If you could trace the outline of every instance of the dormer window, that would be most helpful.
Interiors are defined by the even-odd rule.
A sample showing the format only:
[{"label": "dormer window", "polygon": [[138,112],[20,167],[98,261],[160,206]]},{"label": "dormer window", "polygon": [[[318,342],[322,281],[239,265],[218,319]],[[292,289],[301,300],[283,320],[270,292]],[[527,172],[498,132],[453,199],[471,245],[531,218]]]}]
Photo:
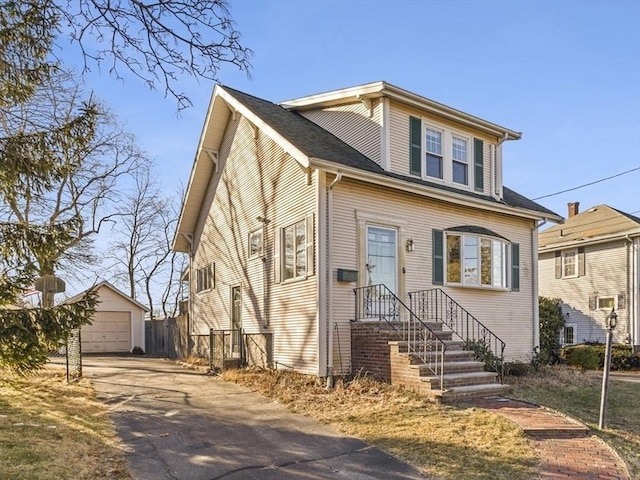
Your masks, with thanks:
[{"label": "dormer window", "polygon": [[410,173],[421,177],[427,180],[438,180],[454,185],[465,187],[471,187],[480,192],[484,191],[483,172],[484,156],[483,147],[484,143],[481,139],[473,138],[462,133],[433,123],[429,120],[414,117],[410,117]]},{"label": "dormer window", "polygon": [[459,184],[468,185],[468,143],[466,139],[453,135],[452,138],[452,165],[453,169],[452,176],[454,182]]},{"label": "dormer window", "polygon": [[426,132],[426,172],[427,176],[440,179],[443,179],[443,164],[442,131],[438,131],[427,127]]}]

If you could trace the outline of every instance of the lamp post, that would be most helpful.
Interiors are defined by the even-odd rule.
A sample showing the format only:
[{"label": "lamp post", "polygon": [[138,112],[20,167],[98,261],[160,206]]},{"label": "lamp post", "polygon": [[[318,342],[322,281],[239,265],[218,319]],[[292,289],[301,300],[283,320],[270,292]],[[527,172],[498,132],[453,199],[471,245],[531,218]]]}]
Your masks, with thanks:
[{"label": "lamp post", "polygon": [[617,324],[617,315],[613,308],[611,312],[606,319],[607,334],[606,337],[606,345],[604,366],[602,387],[600,411],[599,422],[599,429],[603,429],[605,426],[605,422],[607,402],[608,388],[609,374],[611,361],[612,339],[612,333]]}]

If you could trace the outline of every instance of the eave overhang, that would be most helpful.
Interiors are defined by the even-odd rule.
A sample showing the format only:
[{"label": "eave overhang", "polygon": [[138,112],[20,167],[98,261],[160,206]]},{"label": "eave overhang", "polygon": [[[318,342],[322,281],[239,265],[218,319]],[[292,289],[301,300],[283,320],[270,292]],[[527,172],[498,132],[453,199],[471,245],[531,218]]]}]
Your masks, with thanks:
[{"label": "eave overhang", "polygon": [[349,102],[353,102],[380,97],[387,97],[438,116],[458,123],[470,128],[476,129],[499,139],[518,140],[522,137],[522,133],[501,126],[474,116],[382,81],[309,96],[280,103],[283,108],[299,111],[329,107]]},{"label": "eave overhang", "polygon": [[543,253],[574,248],[618,241],[629,240],[636,237],[640,237],[640,228],[623,232],[617,232],[612,234],[586,238],[568,240],[564,242],[555,242],[549,245],[539,246],[538,251],[539,253]]},{"label": "eave overhang", "polygon": [[377,185],[396,189],[406,192],[455,204],[492,212],[496,212],[537,221],[544,220],[558,222],[562,220],[560,216],[512,206],[502,203],[470,197],[462,193],[458,193],[417,184],[385,175],[353,168],[342,165],[338,165],[333,162],[317,158],[311,158],[311,167],[335,174],[339,172],[345,177]]},{"label": "eave overhang", "polygon": [[220,85],[215,85],[198,145],[187,188],[182,204],[181,211],[173,241],[172,250],[187,253],[191,251],[191,244],[190,239],[194,232],[200,212],[201,206],[207,191],[211,178],[217,167],[210,157],[210,152],[218,152],[229,120],[237,115],[243,116],[257,128],[273,139],[277,143],[289,154],[298,161],[303,169],[308,170],[309,164],[309,157],[282,136],[268,124],[237,100]]}]

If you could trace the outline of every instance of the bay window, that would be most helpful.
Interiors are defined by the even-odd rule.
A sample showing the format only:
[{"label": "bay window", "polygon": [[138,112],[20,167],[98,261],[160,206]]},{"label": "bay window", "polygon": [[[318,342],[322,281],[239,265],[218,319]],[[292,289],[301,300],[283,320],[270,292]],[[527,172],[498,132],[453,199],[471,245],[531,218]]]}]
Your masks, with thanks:
[{"label": "bay window", "polygon": [[[513,244],[489,230],[479,227],[456,227],[445,232],[445,249],[443,258],[439,259],[434,258],[434,262],[438,261],[443,263],[446,273],[444,278],[449,285],[471,286],[503,289],[509,287],[509,280],[508,269],[512,268],[512,277],[519,275],[519,261],[515,257],[511,259],[509,253],[513,251],[519,255],[517,244]],[[519,279],[513,278],[512,288],[516,290],[519,285]],[[433,284],[443,284],[435,279]],[[434,244],[434,251],[439,250]],[[440,237],[434,235],[434,239]]]}]

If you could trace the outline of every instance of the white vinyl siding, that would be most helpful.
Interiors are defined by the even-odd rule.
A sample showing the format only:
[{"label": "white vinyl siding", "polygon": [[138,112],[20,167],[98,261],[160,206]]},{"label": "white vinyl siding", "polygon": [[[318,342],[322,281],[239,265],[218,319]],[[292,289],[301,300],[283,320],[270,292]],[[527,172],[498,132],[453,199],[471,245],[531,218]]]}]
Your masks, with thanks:
[{"label": "white vinyl siding", "polygon": [[[371,198],[377,199],[375,205],[384,205],[384,215],[406,230],[402,235],[414,241],[414,251],[407,252],[401,247],[399,259],[400,282],[404,282],[402,298],[406,301],[406,292],[432,288],[431,278],[432,266],[432,228],[444,229],[460,225],[477,224],[492,230],[520,245],[520,292],[444,287],[445,291],[507,343],[506,356],[510,359],[528,360],[533,350],[533,316],[531,231],[534,222],[464,207],[455,207],[446,203],[411,195],[390,189],[370,186],[344,178],[334,189],[334,206],[333,211],[334,235],[331,241],[334,272],[338,268],[358,270],[360,286],[365,280],[365,273],[358,265],[358,211],[372,211]],[[353,316],[354,300],[353,289],[356,285],[352,283],[334,282],[332,304],[334,320],[339,326],[346,325]],[[343,359],[349,358],[349,344],[341,337],[341,347],[339,351]],[[398,244],[404,245],[401,239]]]},{"label": "white vinyl siding", "polygon": [[[492,170],[491,148],[496,146],[495,138],[488,137],[480,132],[461,128],[456,123],[432,116],[426,115],[419,110],[406,107],[392,101],[390,103],[389,128],[390,172],[410,176],[410,116],[421,118],[424,132],[423,137],[425,158],[423,158],[422,171],[422,178],[426,180],[438,179],[438,175],[429,175],[426,170],[428,162],[426,157],[427,145],[426,129],[442,132],[443,177],[449,185],[466,190],[472,189],[474,191],[474,137],[483,141],[482,153],[483,159],[483,190],[477,192],[489,195],[495,187],[495,182]],[[466,184],[453,181],[452,138],[462,139],[466,141],[466,153],[467,163],[466,172],[467,180]]]},{"label": "white vinyl siding", "polygon": [[360,102],[322,109],[298,111],[299,113],[331,133],[375,162],[381,164],[382,153],[381,148],[382,122],[382,111],[381,102],[374,98],[371,102],[372,112],[364,103]]},{"label": "white vinyl siding", "polygon": [[[196,251],[191,265],[203,265],[215,262],[216,288],[193,296],[193,333],[206,335],[210,329],[231,329],[230,307],[231,287],[241,285],[241,319],[245,333],[273,332],[273,360],[278,368],[293,368],[304,373],[317,374],[318,370],[316,276],[309,276],[301,282],[275,284],[276,261],[275,246],[278,229],[307,218],[316,208],[317,175],[311,175],[311,185],[297,162],[260,131],[256,134],[253,126],[239,114],[235,121],[230,120],[219,153],[220,169],[212,179],[194,235]],[[265,261],[250,260],[250,232],[263,231],[263,253]],[[191,278],[195,278],[195,268]]]}]

